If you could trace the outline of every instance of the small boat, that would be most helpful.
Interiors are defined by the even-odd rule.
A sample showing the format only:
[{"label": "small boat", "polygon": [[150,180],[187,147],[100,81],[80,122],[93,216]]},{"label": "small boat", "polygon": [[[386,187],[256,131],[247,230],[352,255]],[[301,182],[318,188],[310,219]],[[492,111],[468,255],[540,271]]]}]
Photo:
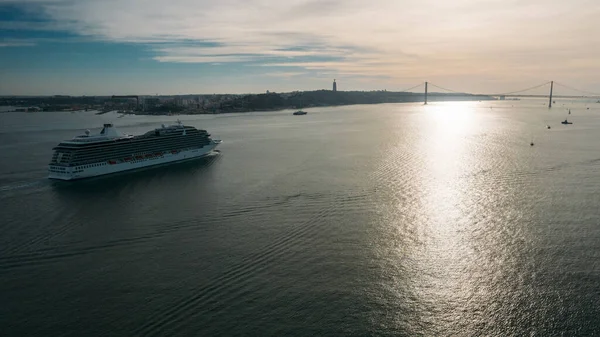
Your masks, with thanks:
[{"label": "small boat", "polygon": [[561,124],[565,124],[565,125],[569,124],[573,124],[574,123],[570,122],[566,119],[565,120],[561,122]]},{"label": "small boat", "polygon": [[551,129],[551,126],[549,125],[547,125],[547,129]]},{"label": "small boat", "polygon": [[530,146],[534,146],[534,142],[532,142],[531,141]]},{"label": "small boat", "polygon": [[306,115],[307,113],[307,112],[300,110],[295,112],[294,111],[293,115]]}]

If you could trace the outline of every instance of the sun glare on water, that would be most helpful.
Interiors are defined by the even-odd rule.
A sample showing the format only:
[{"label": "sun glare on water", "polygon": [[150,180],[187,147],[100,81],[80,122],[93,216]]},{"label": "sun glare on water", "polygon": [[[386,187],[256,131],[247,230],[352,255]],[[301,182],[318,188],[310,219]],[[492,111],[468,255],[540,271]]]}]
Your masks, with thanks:
[{"label": "sun glare on water", "polygon": [[476,102],[446,102],[444,103],[435,103],[425,107],[425,111],[431,123],[441,128],[439,131],[443,134],[460,134],[472,128],[475,111],[477,104]]}]

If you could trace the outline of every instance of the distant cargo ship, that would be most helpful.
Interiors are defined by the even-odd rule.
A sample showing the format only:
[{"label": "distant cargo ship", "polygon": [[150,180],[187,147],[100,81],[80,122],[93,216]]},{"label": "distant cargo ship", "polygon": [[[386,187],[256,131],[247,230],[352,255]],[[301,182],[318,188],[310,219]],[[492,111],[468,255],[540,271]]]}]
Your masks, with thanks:
[{"label": "distant cargo ship", "polygon": [[176,125],[164,126],[137,136],[121,134],[112,124],[105,124],[99,134],[91,135],[87,130],[84,135],[77,136],[70,140],[64,141],[54,148],[54,153],[49,166],[49,179],[73,180],[104,175],[151,166],[199,158],[204,156],[216,148],[222,141],[210,139],[210,134],[205,130],[199,130],[191,126],[184,126],[178,121]]}]

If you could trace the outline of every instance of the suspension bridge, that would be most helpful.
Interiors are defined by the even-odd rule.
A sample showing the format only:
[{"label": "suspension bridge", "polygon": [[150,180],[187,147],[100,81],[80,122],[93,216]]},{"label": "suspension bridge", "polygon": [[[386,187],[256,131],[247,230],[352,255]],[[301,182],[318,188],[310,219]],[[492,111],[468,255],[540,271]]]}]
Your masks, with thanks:
[{"label": "suspension bridge", "polygon": [[[538,85],[515,91],[500,93],[475,93],[453,90],[426,81],[412,87],[400,91],[403,92],[412,92],[419,87],[424,86],[424,104],[427,104],[428,96],[434,96],[441,93],[429,92],[429,86],[447,92],[456,94],[485,96],[496,97],[508,97],[549,98],[548,107],[551,108],[553,103],[553,98],[600,98],[600,93],[596,93],[584,90],[577,89],[572,86],[553,81],[548,81]],[[546,87],[547,86],[549,90],[548,94],[539,94],[527,93],[534,90]],[[554,91],[555,86],[564,90],[566,89],[569,94],[556,94]],[[575,95],[571,94],[573,93],[578,93]]]}]

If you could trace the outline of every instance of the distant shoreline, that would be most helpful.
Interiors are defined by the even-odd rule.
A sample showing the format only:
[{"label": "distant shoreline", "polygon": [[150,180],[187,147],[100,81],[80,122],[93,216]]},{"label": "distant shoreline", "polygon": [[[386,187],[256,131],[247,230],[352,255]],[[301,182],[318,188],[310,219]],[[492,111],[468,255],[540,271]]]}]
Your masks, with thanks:
[{"label": "distant shoreline", "polygon": [[[16,112],[66,111],[70,112],[96,110],[99,115],[113,110],[123,114],[148,115],[185,115],[206,114],[245,113],[259,111],[274,111],[367,104],[398,103],[410,103],[425,102],[425,93],[377,91],[343,91],[318,90],[310,91],[283,93],[273,93],[238,95],[217,94],[213,95],[146,96],[116,96],[112,97],[98,96],[87,96],[16,97],[0,99],[0,105],[9,106]],[[453,101],[487,101],[496,100],[494,96],[450,93],[429,93],[427,98],[428,102]]]},{"label": "distant shoreline", "polygon": [[[234,110],[214,112],[205,112],[183,111],[175,113],[171,113],[171,115],[211,115],[237,113],[266,112],[271,112],[289,110],[297,110],[317,108],[321,107],[326,108],[339,106],[366,105],[391,104],[418,103],[423,101],[403,101],[401,102],[386,102],[364,103],[353,103],[329,105],[320,105],[301,108],[293,107],[269,108],[250,110]],[[74,113],[87,112],[94,112],[95,115],[101,115],[112,112],[125,115],[156,116],[169,116],[169,112],[130,111],[108,110],[110,111],[87,110],[67,111],[63,110],[45,111],[29,111],[6,110],[4,111],[0,111],[0,113],[8,113],[17,112],[21,113],[68,112]],[[432,103],[437,102],[458,102],[481,101],[495,101],[496,99],[487,97],[486,98],[468,99],[445,99],[437,100],[433,99],[427,100]]]},{"label": "distant shoreline", "polygon": [[[158,115],[179,114],[184,115],[207,114],[242,113],[261,111],[272,111],[293,110],[313,108],[369,104],[398,103],[413,103],[424,102],[424,94],[420,93],[394,92],[381,91],[369,92],[336,92],[322,90],[306,92],[286,93],[281,94],[272,93],[234,96],[210,106],[199,106],[195,108],[181,109],[177,111],[166,111],[162,108],[148,111],[133,111],[129,114],[146,115]],[[431,93],[428,97],[428,102],[453,101],[486,101],[497,100],[493,97],[485,95],[448,94]]]},{"label": "distant shoreline", "polygon": [[[425,103],[421,100],[416,100],[414,101],[388,102],[358,103],[337,104],[327,105],[320,105],[301,107],[264,108],[249,110],[232,110],[213,112],[204,112],[184,111],[176,113],[172,113],[172,115],[212,115],[221,114],[240,113],[263,112],[271,112],[289,110],[297,110],[319,108],[326,108],[342,106],[363,105],[393,104],[416,103]],[[463,99],[439,99],[441,100],[430,99],[427,101],[432,103],[439,102],[460,102],[483,101],[496,101],[496,99],[488,97],[483,98]],[[140,111],[135,111],[131,112],[123,112],[123,114],[130,115],[137,115],[150,116],[154,115],[159,116],[169,115],[169,112],[165,113],[163,112],[159,113]]]}]

